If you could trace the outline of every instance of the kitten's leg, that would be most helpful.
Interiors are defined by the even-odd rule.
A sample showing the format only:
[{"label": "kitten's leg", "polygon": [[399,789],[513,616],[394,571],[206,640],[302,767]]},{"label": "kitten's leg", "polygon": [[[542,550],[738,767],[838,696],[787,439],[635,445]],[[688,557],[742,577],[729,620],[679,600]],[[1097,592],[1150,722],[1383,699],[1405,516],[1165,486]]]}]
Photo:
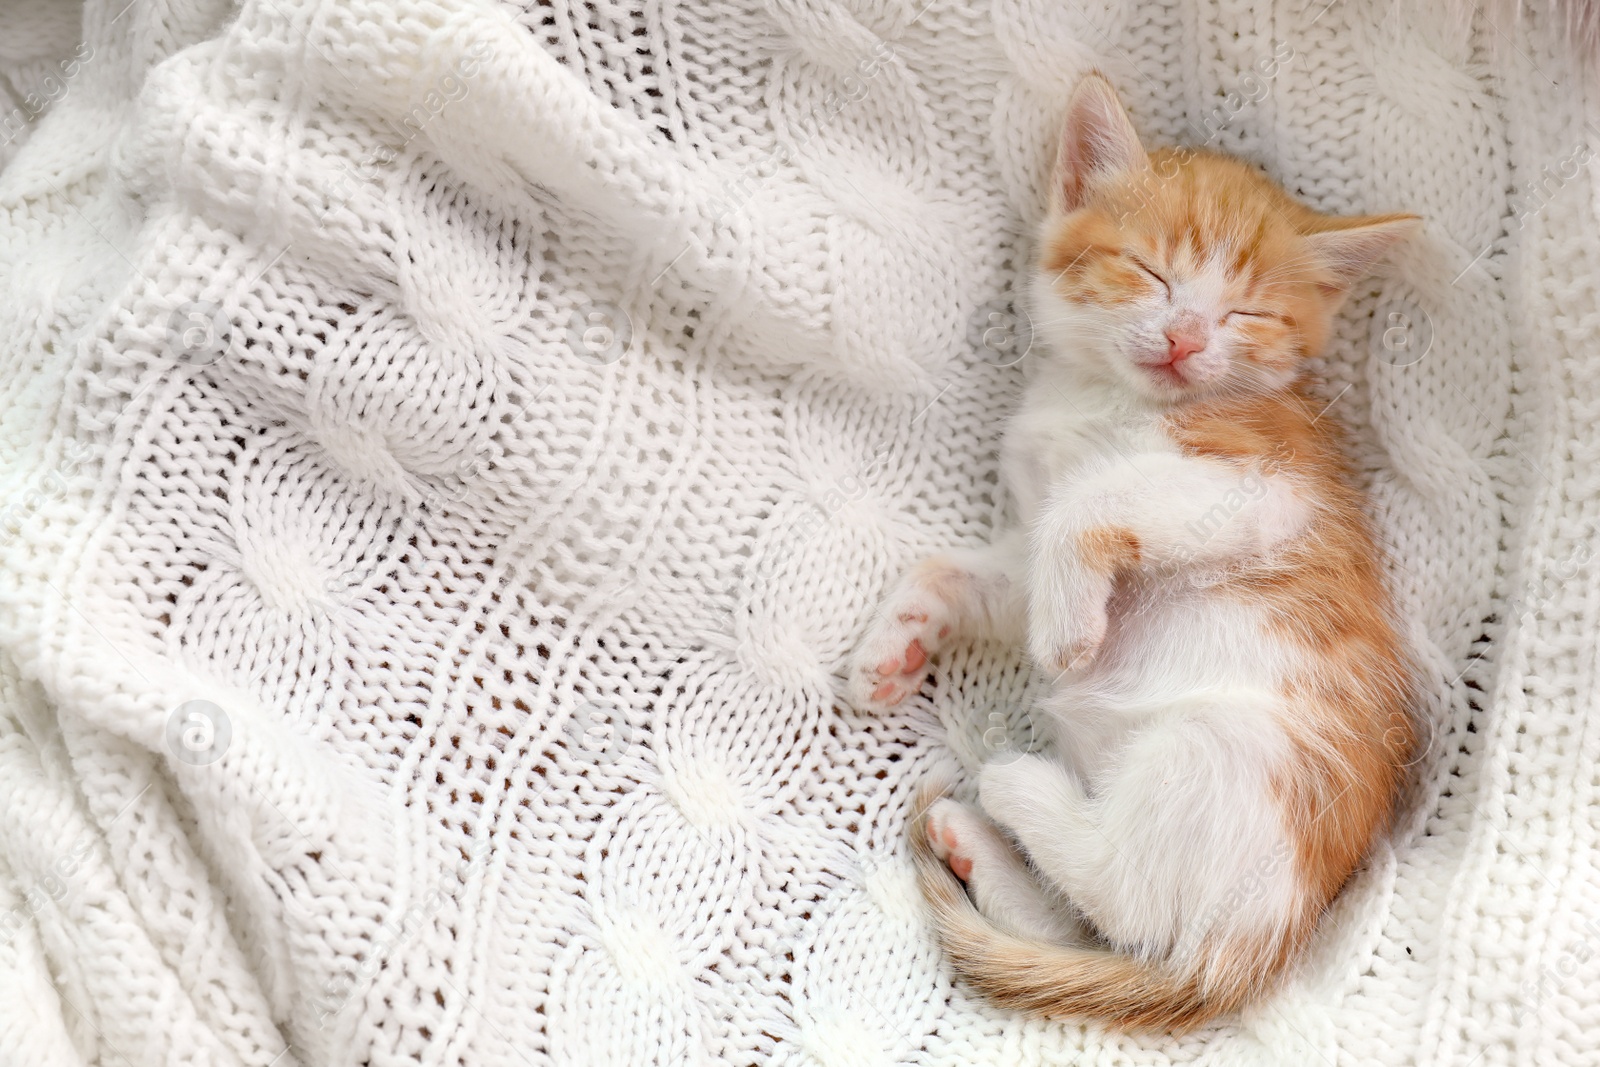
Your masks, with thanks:
[{"label": "kitten's leg", "polygon": [[1265,551],[1300,533],[1310,513],[1287,478],[1216,460],[1182,455],[1148,454],[1113,462],[1092,475],[1061,484],[1051,491],[1031,532],[1028,576],[1029,650],[1040,667],[1055,673],[1081,668],[1093,661],[1108,628],[1106,606],[1117,575],[1137,571],[1175,577],[1188,567],[1213,564]]},{"label": "kitten's leg", "polygon": [[920,687],[929,670],[928,657],[957,639],[984,637],[1020,644],[1027,616],[1023,594],[1026,563],[1025,546],[1021,534],[1010,534],[983,548],[954,550],[928,558],[908,571],[875,614],[865,638],[853,654],[849,672],[848,695],[854,706],[876,710],[896,705]]},{"label": "kitten's leg", "polygon": [[1040,755],[1025,755],[1011,759],[991,761],[980,772],[980,802],[985,813],[1017,840],[1040,872],[1069,898],[1076,900],[1087,884],[1101,873],[1113,846],[1097,826],[1087,798],[1076,778],[1062,764]]},{"label": "kitten's leg", "polygon": [[948,797],[935,802],[926,815],[925,831],[934,850],[967,885],[979,910],[994,922],[1012,932],[1028,938],[1060,942],[1081,941],[1086,935],[1080,921],[1066,902],[1050,894],[999,830],[983,815]]},{"label": "kitten's leg", "polygon": [[1225,706],[1196,703],[1133,737],[1092,801],[1069,771],[1056,761],[1032,755],[986,764],[979,779],[983,811],[1015,838],[1047,884],[1057,886],[1103,934],[1117,943],[1155,953],[1199,946],[1211,925],[1269,928],[1285,920],[1298,895],[1280,807],[1274,799],[1272,771],[1281,767],[1283,740],[1260,701],[1242,698]]}]

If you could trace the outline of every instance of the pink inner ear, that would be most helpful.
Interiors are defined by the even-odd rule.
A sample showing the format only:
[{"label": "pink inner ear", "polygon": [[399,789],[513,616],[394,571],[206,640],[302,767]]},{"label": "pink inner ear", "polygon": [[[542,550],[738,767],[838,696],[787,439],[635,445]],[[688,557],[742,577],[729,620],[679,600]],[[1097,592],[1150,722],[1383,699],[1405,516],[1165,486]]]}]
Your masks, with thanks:
[{"label": "pink inner ear", "polygon": [[1367,274],[1380,257],[1395,244],[1415,233],[1420,226],[1420,220],[1415,216],[1403,215],[1380,218],[1367,224],[1309,234],[1306,239],[1318,258],[1333,276],[1338,287],[1347,287]]},{"label": "pink inner ear", "polygon": [[1147,164],[1148,160],[1129,117],[1109,83],[1099,73],[1090,73],[1080,82],[1069,103],[1058,154],[1054,184],[1058,208],[1071,212],[1082,206],[1095,183],[1115,174],[1126,172]]}]

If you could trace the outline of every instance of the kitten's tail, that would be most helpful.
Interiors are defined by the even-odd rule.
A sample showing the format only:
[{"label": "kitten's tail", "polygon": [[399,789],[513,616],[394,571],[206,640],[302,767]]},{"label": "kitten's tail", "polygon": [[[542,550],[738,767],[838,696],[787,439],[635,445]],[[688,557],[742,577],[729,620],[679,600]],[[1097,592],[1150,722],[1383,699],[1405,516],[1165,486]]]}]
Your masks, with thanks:
[{"label": "kitten's tail", "polygon": [[[973,906],[964,888],[933,851],[919,819],[911,827],[912,850],[921,890],[932,910],[940,941],[957,971],[996,1004],[1042,1016],[1090,1016],[1130,1029],[1153,1029],[1182,1032],[1239,1009],[1265,992],[1267,975],[1260,966],[1208,967],[1204,972],[1184,975],[1122,953],[1030,940],[996,926]],[[923,796],[915,810],[926,811],[938,792]]]}]

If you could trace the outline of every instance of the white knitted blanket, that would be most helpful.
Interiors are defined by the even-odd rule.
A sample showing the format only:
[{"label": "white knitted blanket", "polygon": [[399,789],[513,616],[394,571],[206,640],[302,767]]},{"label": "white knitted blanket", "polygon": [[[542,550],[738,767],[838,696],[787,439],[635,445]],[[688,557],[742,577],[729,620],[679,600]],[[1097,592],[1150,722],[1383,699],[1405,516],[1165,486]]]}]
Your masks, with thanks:
[{"label": "white knitted blanket", "polygon": [[[1466,21],[1446,0],[644,0],[640,3],[254,0],[35,0],[0,13],[7,110],[0,127],[0,1063],[24,1065],[809,1064],[1600,1064],[1600,876],[1595,872],[1600,586],[1590,559],[1600,501],[1597,101],[1550,31]],[[953,981],[922,919],[903,840],[913,788],[929,772],[968,773],[994,749],[1028,744],[1027,674],[1017,653],[986,647],[948,657],[927,697],[881,719],[842,706],[837,673],[888,581],[932,548],[984,540],[1003,511],[993,450],[1026,363],[1026,330],[1010,312],[1065,95],[1091,65],[1109,72],[1151,142],[1213,144],[1256,160],[1319,209],[1422,212],[1427,235],[1351,303],[1322,372],[1330,405],[1353,427],[1413,619],[1439,733],[1417,813],[1349,886],[1292,986],[1259,1010],[1183,1041],[1012,1017]]]}]

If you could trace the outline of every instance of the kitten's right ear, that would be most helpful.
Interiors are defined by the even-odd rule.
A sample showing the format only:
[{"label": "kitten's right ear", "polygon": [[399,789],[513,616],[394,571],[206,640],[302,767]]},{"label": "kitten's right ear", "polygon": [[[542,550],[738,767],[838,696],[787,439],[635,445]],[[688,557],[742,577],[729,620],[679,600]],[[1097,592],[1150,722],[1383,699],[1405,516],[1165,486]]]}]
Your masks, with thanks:
[{"label": "kitten's right ear", "polygon": [[1052,182],[1052,209],[1063,214],[1084,206],[1094,185],[1110,177],[1148,166],[1148,159],[1130,119],[1109,82],[1097,72],[1091,72],[1080,81],[1070,100]]},{"label": "kitten's right ear", "polygon": [[1345,293],[1370,270],[1376,261],[1393,245],[1414,235],[1421,228],[1422,218],[1413,214],[1390,214],[1377,216],[1323,218],[1322,223],[1326,228],[1307,234],[1306,240],[1330,279],[1323,287],[1328,294],[1342,300]]}]

